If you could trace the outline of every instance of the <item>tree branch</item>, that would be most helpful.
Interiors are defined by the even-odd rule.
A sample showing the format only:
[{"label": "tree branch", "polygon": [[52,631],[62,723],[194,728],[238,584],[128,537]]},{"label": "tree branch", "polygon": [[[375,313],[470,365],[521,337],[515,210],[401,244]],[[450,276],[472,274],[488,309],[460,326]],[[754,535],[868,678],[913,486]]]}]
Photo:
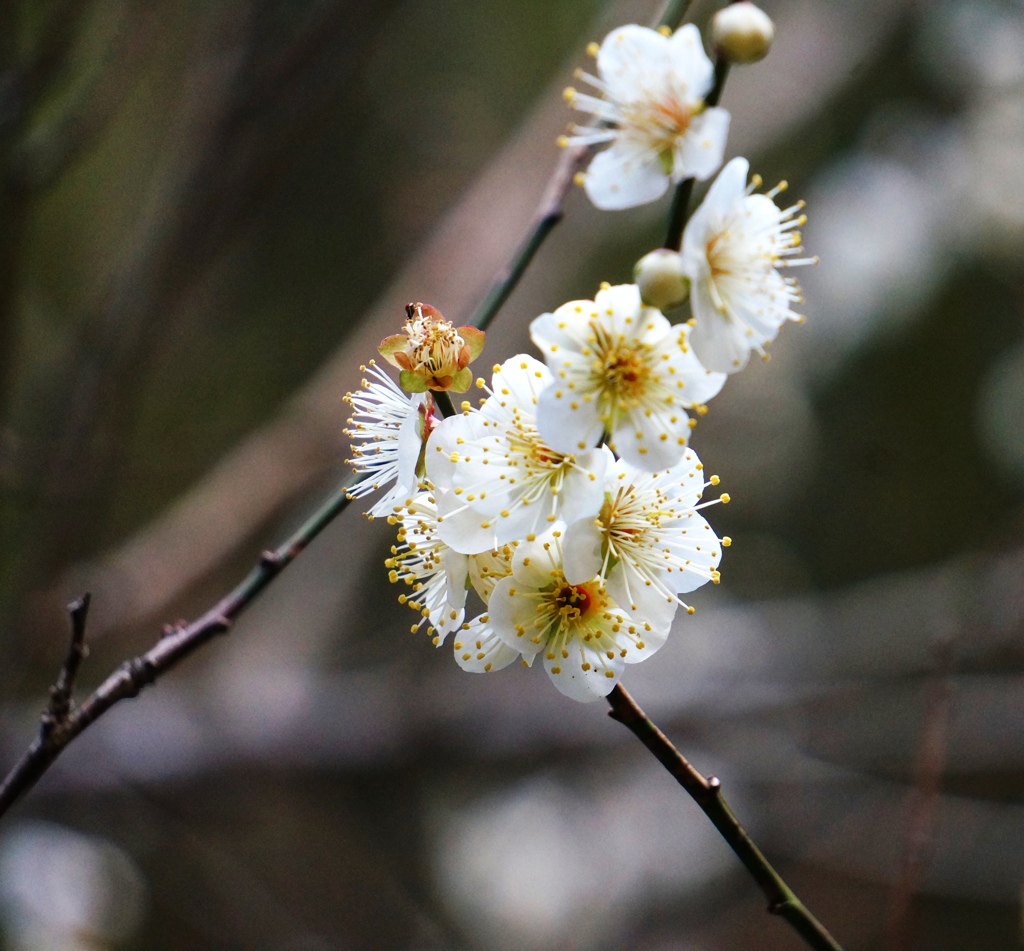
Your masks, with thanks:
[{"label": "tree branch", "polygon": [[491,286],[468,323],[481,329],[485,330],[512,293],[528,266],[546,238],[564,216],[564,202],[576,172],[589,151],[586,147],[566,148],[556,166],[539,204],[529,231],[508,262],[495,277]]},{"label": "tree branch", "polygon": [[699,806],[748,870],[768,900],[768,911],[785,919],[804,940],[808,946],[816,951],[842,951],[841,947],[803,904],[767,860],[733,814],[722,793],[720,781],[715,777],[704,777],[674,746],[665,735],[646,715],[624,688],[619,683],[608,696],[611,716],[634,733]]},{"label": "tree branch", "polygon": [[162,637],[149,651],[125,662],[109,676],[77,707],[72,706],[71,697],[78,668],[85,653],[85,623],[89,600],[87,595],[71,605],[72,641],[36,738],[0,785],[0,817],[30,790],[71,742],[100,717],[120,701],[134,697],[206,643],[229,630],[233,623],[270,584],[349,503],[348,491],[354,480],[345,480],[314,514],[276,549],[264,553],[245,579],[199,618],[187,625],[166,629]]}]

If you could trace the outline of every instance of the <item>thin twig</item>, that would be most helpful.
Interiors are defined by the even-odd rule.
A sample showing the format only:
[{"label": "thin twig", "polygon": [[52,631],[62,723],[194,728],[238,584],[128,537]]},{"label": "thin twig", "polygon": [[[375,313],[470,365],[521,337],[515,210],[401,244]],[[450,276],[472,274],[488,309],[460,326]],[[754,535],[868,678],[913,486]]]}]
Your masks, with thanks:
[{"label": "thin twig", "polygon": [[53,716],[53,710],[59,695],[70,694],[81,655],[76,643],[84,650],[84,628],[87,599],[72,606],[73,641],[38,736],[0,785],[0,816],[32,788],[67,746],[89,726],[121,700],[132,698],[206,643],[229,630],[233,623],[268,586],[350,502],[348,491],[354,480],[348,479],[277,549],[264,553],[257,564],[240,584],[194,622],[169,630],[149,651],[125,662],[77,707],[67,706],[62,716]]},{"label": "thin twig", "polygon": [[455,416],[457,412],[450,395],[448,391],[433,391],[432,396],[435,404],[438,409],[445,418]]},{"label": "thin twig", "polygon": [[656,22],[655,27],[667,27],[674,30],[679,24],[687,13],[692,3],[692,0],[668,0],[662,13]]},{"label": "thin twig", "polygon": [[807,945],[817,951],[842,951],[841,947],[803,904],[761,852],[736,818],[724,798],[719,780],[715,777],[704,777],[674,746],[662,732],[646,715],[620,683],[609,693],[610,715],[636,735],[699,806],[748,870],[768,900],[768,911],[785,919],[804,940]]},{"label": "thin twig", "polygon": [[91,594],[86,593],[68,605],[71,625],[71,637],[67,655],[59,673],[57,681],[52,689],[47,710],[43,716],[43,728],[50,730],[67,719],[72,706],[74,689],[79,667],[89,651],[85,644],[85,632]]},{"label": "thin twig", "polygon": [[550,179],[527,234],[514,253],[508,264],[496,275],[491,286],[468,323],[481,329],[486,329],[515,288],[532,259],[548,235],[561,220],[564,214],[564,201],[577,170],[588,152],[586,147],[565,148]]}]

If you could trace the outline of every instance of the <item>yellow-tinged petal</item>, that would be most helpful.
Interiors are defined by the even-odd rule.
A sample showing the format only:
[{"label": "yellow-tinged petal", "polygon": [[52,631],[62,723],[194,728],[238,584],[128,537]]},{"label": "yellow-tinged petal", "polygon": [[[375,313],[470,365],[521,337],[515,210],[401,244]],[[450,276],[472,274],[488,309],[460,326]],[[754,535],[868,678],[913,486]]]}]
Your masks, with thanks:
[{"label": "yellow-tinged petal", "polygon": [[399,377],[399,384],[404,391],[411,393],[419,393],[426,392],[428,388],[426,381],[421,376],[414,372],[407,370],[402,370]]},{"label": "yellow-tinged petal", "polygon": [[485,339],[485,332],[471,326],[464,326],[457,328],[457,333],[461,336],[465,343],[469,348],[471,360],[476,359],[481,353],[484,347]]},{"label": "yellow-tinged petal", "polygon": [[473,381],[473,371],[467,366],[458,371],[454,376],[448,388],[454,392],[459,393],[464,393],[468,391],[472,385]]},{"label": "yellow-tinged petal", "polygon": [[384,359],[394,366],[399,366],[398,362],[395,358],[395,354],[403,350],[408,343],[408,337],[404,334],[394,334],[387,337],[382,340],[378,347],[378,351]]}]

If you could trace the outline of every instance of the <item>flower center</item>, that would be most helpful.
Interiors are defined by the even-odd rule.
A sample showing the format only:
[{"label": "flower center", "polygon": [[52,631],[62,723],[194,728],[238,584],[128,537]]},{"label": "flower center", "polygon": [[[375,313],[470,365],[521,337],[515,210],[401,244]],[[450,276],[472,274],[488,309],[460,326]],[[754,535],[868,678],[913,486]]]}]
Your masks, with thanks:
[{"label": "flower center", "polygon": [[723,260],[725,256],[720,245],[726,243],[719,241],[726,232],[716,232],[707,243],[706,248],[706,254],[712,278],[715,278],[723,275],[729,273],[728,261]]},{"label": "flower center", "polygon": [[648,98],[623,105],[623,124],[628,135],[631,132],[664,157],[663,162],[667,165],[672,161],[675,144],[687,133],[694,118],[703,108],[703,102],[688,102],[671,89],[661,96]]},{"label": "flower center", "polygon": [[591,603],[591,597],[583,586],[576,586],[566,583],[561,585],[553,592],[552,601],[559,615],[566,621],[576,621],[587,611]]},{"label": "flower center", "polygon": [[619,346],[611,349],[605,353],[602,370],[605,390],[609,395],[631,401],[637,400],[644,392],[650,373],[650,369],[642,354],[632,347]]},{"label": "flower center", "polygon": [[523,459],[528,472],[535,467],[543,469],[560,469],[573,461],[573,457],[563,455],[550,448],[540,437],[534,425],[527,423],[516,413],[514,419],[514,428],[509,429],[506,434],[511,451],[510,457],[518,456]]},{"label": "flower center", "polygon": [[678,139],[685,135],[697,110],[690,104],[681,100],[674,92],[669,91],[659,98],[646,99],[625,107],[624,111],[627,122],[648,141],[656,151],[661,152],[672,149]]},{"label": "flower center", "polygon": [[554,586],[538,606],[538,612],[547,615],[547,624],[552,625],[570,636],[581,627],[586,627],[603,608],[605,601],[597,581],[593,581],[578,585],[571,585],[562,578]]},{"label": "flower center", "polygon": [[416,315],[405,324],[405,331],[410,340],[409,357],[414,370],[425,368],[435,375],[450,375],[459,369],[460,356],[465,345],[464,340],[449,321],[438,321],[422,315]]}]

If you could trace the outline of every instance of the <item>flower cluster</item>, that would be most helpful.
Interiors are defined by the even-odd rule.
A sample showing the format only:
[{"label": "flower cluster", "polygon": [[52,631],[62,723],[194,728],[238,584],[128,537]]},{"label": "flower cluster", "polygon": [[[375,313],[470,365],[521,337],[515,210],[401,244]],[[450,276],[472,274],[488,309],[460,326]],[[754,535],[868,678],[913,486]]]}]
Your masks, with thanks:
[{"label": "flower cluster", "polygon": [[[705,490],[716,485],[689,444],[694,425],[729,377],[774,338],[800,298],[798,286],[779,271],[811,261],[801,251],[802,202],[781,209],[775,202],[785,183],[761,195],[744,158],[728,162],[684,227],[678,248],[656,250],[637,263],[634,284],[603,285],[592,300],[573,300],[531,321],[529,334],[542,359],[522,353],[495,365],[480,402],[453,405],[447,391],[466,392],[473,378],[469,365],[483,347],[482,331],[454,326],[427,304],[409,304],[404,333],[385,338],[379,350],[400,372],[399,385],[372,363],[359,393],[350,395],[353,467],[362,478],[351,495],[385,490],[368,515],[386,517],[398,533],[386,565],[403,601],[418,614],[412,630],[426,628],[438,646],[450,638],[458,665],[471,672],[495,672],[518,659],[528,667],[538,658],[560,692],[584,702],[609,694],[627,665],[646,659],[665,643],[679,607],[693,613],[684,596],[707,582],[718,583],[722,550],[731,542],[717,536],[702,513],[706,506],[730,500],[726,493],[704,502]],[[571,104],[595,116],[593,126],[573,126],[563,145],[611,145],[593,159],[581,183],[600,208],[621,208],[653,200],[684,178],[709,179],[722,163],[730,117],[717,106],[716,72],[693,25],[672,34],[626,25],[593,49],[598,76],[580,74],[602,97],[566,91]],[[717,54],[749,62],[768,52],[772,26],[755,7],[718,18],[714,35]],[[664,315],[690,298],[690,314],[673,323]]]},{"label": "flower cluster", "polygon": [[[716,582],[723,544],[702,515],[702,494],[717,478],[705,479],[699,458],[687,445],[692,417],[726,379],[701,367],[687,345],[688,327],[673,328],[659,311],[642,304],[636,285],[603,288],[593,301],[575,301],[537,319],[530,328],[549,365],[522,353],[495,367],[481,403],[441,419],[429,394],[405,394],[374,366],[361,392],[348,398],[357,411],[348,430],[358,445],[352,463],[365,477],[353,494],[388,488],[369,514],[386,516],[399,532],[387,563],[391,580],[405,587],[399,599],[418,613],[413,631],[426,626],[438,646],[452,635],[456,660],[465,670],[490,673],[520,659],[529,667],[538,656],[557,688],[576,700],[593,700],[609,693],[626,665],[647,658],[665,642],[678,606],[691,611],[682,596],[709,581]],[[471,589],[483,610],[473,614],[467,604]]]},{"label": "flower cluster", "polygon": [[[604,209],[628,208],[658,199],[673,182],[709,179],[722,163],[729,124],[728,112],[705,103],[713,89],[715,70],[704,50],[698,29],[689,23],[670,35],[635,25],[618,28],[590,51],[596,56],[598,75],[577,74],[602,94],[600,98],[566,90],[569,104],[594,116],[595,126],[570,126],[571,134],[560,139],[562,146],[611,144],[597,155],[579,179],[595,206]],[[813,262],[802,254],[798,229],[803,225],[802,201],[781,210],[774,201],[786,183],[764,194],[753,194],[761,179],[747,183],[749,164],[738,157],[727,164],[686,226],[680,252],[662,249],[658,258],[647,257],[638,267],[637,280],[646,302],[658,307],[673,307],[691,297],[692,349],[706,369],[726,374],[742,369],[753,350],[762,355],[784,321],[801,317],[791,307],[802,300],[796,281],[781,277],[779,269]],[[716,49],[726,61],[747,62],[765,55],[772,39],[771,21],[749,3],[721,10],[714,27]]]}]

